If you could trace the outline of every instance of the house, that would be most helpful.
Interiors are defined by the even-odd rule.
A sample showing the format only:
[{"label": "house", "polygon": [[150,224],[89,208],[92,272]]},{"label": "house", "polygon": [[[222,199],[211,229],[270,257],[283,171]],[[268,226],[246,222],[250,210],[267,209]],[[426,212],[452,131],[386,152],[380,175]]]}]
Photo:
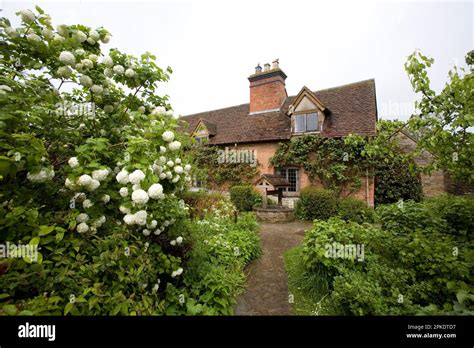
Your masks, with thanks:
[{"label": "house", "polygon": [[[428,173],[421,173],[420,178],[424,197],[428,198],[437,196],[446,193],[454,195],[469,195],[474,196],[474,185],[462,181],[458,179],[452,178],[446,172],[441,169],[437,169]],[[396,138],[401,150],[405,153],[416,153],[418,139],[416,135],[407,130],[405,126],[391,136]],[[430,152],[424,150],[414,156],[414,162],[419,168],[423,168],[433,163],[434,157]]]},{"label": "house", "polygon": [[[249,150],[256,153],[259,172],[263,174],[281,174],[291,185],[284,190],[283,204],[292,206],[301,189],[310,185],[321,185],[317,182],[311,182],[302,168],[292,165],[281,168],[273,168],[269,161],[277,149],[280,142],[287,142],[296,137],[306,134],[319,134],[324,137],[345,137],[351,133],[367,136],[374,136],[376,132],[377,112],[375,83],[373,79],[353,83],[323,90],[315,91],[303,86],[296,96],[288,96],[285,84],[287,76],[280,67],[277,59],[272,65],[266,63],[263,70],[260,65],[255,68],[255,73],[248,77],[250,85],[250,99],[248,103],[217,110],[203,112],[183,117],[188,123],[188,131],[198,142],[235,150]],[[374,178],[367,175],[361,178],[362,187],[351,195],[366,202],[372,207],[374,203]]]}]

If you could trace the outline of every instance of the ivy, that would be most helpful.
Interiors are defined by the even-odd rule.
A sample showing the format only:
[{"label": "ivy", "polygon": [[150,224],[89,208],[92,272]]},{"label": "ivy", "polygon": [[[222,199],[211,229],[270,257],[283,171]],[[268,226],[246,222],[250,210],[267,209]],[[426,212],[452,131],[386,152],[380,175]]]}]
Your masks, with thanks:
[{"label": "ivy", "polygon": [[[358,190],[361,186],[360,177],[367,175],[375,176],[379,190],[376,189],[376,197],[379,202],[392,202],[402,198],[419,200],[421,196],[421,183],[419,179],[420,168],[415,165],[413,158],[417,153],[405,153],[400,149],[397,138],[393,136],[405,126],[403,122],[382,120],[377,123],[377,136],[367,137],[351,134],[344,138],[324,138],[319,135],[305,135],[280,144],[270,163],[276,167],[294,165],[302,167],[307,174],[311,182],[320,182],[324,188],[334,190],[340,194],[344,192],[348,195]],[[402,186],[401,194],[397,195],[395,191]]]},{"label": "ivy", "polygon": [[340,193],[345,189],[349,189],[349,193],[354,191],[361,187],[361,183],[359,177],[365,174],[365,170],[369,168],[369,163],[363,153],[367,139],[362,137],[350,136],[344,139],[338,138],[324,138],[318,135],[306,135],[296,138],[287,143],[281,143],[270,162],[273,166],[278,167],[288,165],[297,165],[302,167],[308,175],[311,181],[319,180],[325,188],[334,190]]},{"label": "ivy", "polygon": [[219,147],[215,146],[195,146],[189,149],[189,155],[194,159],[195,177],[198,180],[207,181],[209,188],[214,189],[222,187],[226,185],[230,187],[247,183],[253,179],[259,173],[258,169],[258,165],[252,166],[246,163],[219,163]]}]

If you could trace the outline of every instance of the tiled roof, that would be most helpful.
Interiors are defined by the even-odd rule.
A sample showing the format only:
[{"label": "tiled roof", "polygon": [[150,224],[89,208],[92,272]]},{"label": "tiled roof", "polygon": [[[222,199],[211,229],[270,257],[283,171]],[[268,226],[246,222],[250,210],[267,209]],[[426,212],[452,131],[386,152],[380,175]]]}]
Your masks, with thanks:
[{"label": "tiled roof", "polygon": [[258,181],[258,182],[262,180],[262,179],[266,179],[269,183],[275,187],[289,187],[290,185],[289,181],[284,177],[280,175],[274,174],[262,174]]},{"label": "tiled roof", "polygon": [[[291,96],[286,99],[280,111],[249,115],[249,104],[245,104],[186,116],[181,119],[189,123],[187,131],[192,133],[201,119],[215,125],[216,134],[209,139],[209,144],[226,144],[247,142],[258,142],[290,139],[291,135],[291,122],[286,113],[296,96]],[[375,135],[375,127],[377,116],[375,85],[375,80],[371,79],[341,86],[313,92],[324,104],[329,112],[324,121],[322,136],[329,137],[341,137],[353,133],[363,135]]]}]

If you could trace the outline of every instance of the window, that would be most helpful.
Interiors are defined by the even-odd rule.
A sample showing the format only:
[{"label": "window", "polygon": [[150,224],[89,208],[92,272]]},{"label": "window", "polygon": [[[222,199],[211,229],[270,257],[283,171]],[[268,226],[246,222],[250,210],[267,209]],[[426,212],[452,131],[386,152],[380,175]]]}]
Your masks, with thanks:
[{"label": "window", "polygon": [[208,142],[208,137],[206,136],[195,136],[194,138],[196,142],[196,146],[197,145],[199,146],[204,144]]},{"label": "window", "polygon": [[295,115],[295,119],[294,126],[295,132],[298,133],[314,131],[318,131],[318,116],[317,112],[313,112],[311,113],[299,114]]},{"label": "window", "polygon": [[279,168],[276,173],[284,177],[289,181],[290,185],[289,187],[284,189],[284,191],[289,192],[298,192],[299,190],[299,169],[295,168]]},{"label": "window", "polygon": [[204,180],[201,178],[194,177],[193,180],[194,178],[193,182],[192,187],[201,189],[206,188],[207,184],[206,180]]}]

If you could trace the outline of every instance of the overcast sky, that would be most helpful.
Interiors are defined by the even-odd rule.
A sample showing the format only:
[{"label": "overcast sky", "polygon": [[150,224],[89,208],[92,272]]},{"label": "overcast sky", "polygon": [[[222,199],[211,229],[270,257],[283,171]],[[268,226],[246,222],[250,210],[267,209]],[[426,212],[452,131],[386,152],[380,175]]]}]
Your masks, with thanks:
[{"label": "overcast sky", "polygon": [[289,95],[296,95],[304,85],[313,90],[323,89],[371,78],[375,78],[379,118],[405,119],[416,97],[412,90],[403,66],[408,55],[417,47],[424,54],[436,59],[430,73],[434,88],[439,90],[447,80],[447,72],[454,64],[463,65],[465,53],[473,49],[473,1],[456,2],[442,1],[298,1],[228,0],[120,2],[116,1],[18,1],[0,0],[2,15],[12,20],[16,11],[38,4],[53,17],[53,25],[81,23],[93,27],[105,26],[114,36],[106,49],[115,47],[130,54],[138,55],[146,51],[156,54],[161,67],[171,66],[174,72],[170,81],[157,93],[169,95],[174,110],[183,115],[246,103],[249,101],[249,83],[247,79],[259,61],[262,65],[279,57],[280,66],[287,75],[286,86]]}]

